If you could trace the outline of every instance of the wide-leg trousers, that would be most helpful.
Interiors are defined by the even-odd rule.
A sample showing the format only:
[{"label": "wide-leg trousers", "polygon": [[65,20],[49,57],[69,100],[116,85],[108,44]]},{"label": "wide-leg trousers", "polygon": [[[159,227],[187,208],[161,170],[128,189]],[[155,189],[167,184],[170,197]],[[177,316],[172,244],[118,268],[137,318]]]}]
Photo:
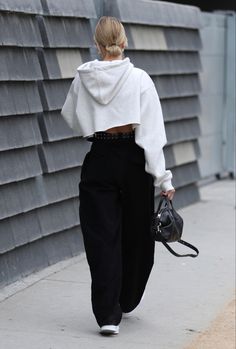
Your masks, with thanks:
[{"label": "wide-leg trousers", "polygon": [[99,326],[110,324],[118,325],[122,317],[122,312],[130,312],[139,304],[150,274],[154,261],[154,242],[151,237],[150,230],[151,217],[154,211],[154,192],[153,177],[145,171],[145,163],[144,150],[136,144],[134,139],[120,139],[116,140],[94,140],[89,151],[86,155],[82,164],[81,177],[79,184],[79,211],[80,221],[86,255],[91,275],[91,300],[93,313]]}]

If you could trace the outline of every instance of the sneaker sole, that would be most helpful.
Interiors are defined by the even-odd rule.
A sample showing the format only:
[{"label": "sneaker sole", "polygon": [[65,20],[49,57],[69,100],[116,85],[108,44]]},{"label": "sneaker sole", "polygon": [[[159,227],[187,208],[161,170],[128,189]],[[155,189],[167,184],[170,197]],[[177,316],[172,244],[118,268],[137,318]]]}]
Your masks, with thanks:
[{"label": "sneaker sole", "polygon": [[116,327],[118,326],[114,326],[106,325],[108,326],[104,325],[106,326],[102,326],[100,330],[100,333],[106,335],[115,335],[119,333],[119,328]]}]

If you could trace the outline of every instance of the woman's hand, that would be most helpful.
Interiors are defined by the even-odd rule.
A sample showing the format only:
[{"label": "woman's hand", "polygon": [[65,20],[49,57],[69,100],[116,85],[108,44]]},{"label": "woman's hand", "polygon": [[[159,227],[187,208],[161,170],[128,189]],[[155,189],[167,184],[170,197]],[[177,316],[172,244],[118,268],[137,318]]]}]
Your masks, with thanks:
[{"label": "woman's hand", "polygon": [[162,191],[161,194],[161,196],[165,196],[170,200],[172,200],[174,196],[175,190],[176,189],[171,189],[173,190],[170,190],[166,192]]}]

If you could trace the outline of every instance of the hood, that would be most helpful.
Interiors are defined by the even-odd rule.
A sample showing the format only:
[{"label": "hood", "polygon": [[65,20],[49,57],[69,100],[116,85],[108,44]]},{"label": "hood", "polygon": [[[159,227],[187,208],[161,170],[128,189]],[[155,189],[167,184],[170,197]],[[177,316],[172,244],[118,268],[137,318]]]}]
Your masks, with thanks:
[{"label": "hood", "polygon": [[92,97],[99,103],[105,105],[109,103],[117,94],[127,79],[132,70],[134,66],[130,61],[128,57],[122,60],[104,61],[95,60],[85,63],[78,67],[77,70],[83,85]]}]

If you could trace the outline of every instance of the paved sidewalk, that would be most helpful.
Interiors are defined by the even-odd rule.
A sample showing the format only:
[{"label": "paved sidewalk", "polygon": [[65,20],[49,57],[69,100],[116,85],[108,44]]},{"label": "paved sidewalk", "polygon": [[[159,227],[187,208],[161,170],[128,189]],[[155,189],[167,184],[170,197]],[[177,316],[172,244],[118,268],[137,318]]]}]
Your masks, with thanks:
[{"label": "paved sidewalk", "polygon": [[219,349],[225,348],[230,349],[235,349],[236,345],[235,344],[235,299],[230,302],[210,325],[208,329],[194,339],[193,342],[188,345],[185,349],[212,349],[210,348]]},{"label": "paved sidewalk", "polygon": [[[155,263],[146,289],[145,298],[132,314],[123,317],[120,327],[120,335],[111,337],[103,337],[98,332],[99,328],[92,313],[90,298],[90,275],[86,259],[84,254],[67,261],[63,261],[0,291],[0,349],[121,349],[180,349],[187,348],[201,349],[216,348],[213,339],[212,344],[208,341],[207,346],[202,342],[196,346],[196,340],[203,339],[199,337],[206,331],[212,322],[227,304],[234,299],[235,278],[234,273],[235,242],[234,227],[235,222],[234,181],[228,180],[223,180],[201,187],[201,202],[180,210],[185,222],[183,238],[197,246],[201,252],[196,259],[188,258],[177,258],[170,254],[161,244],[157,243],[156,248]],[[234,349],[233,335],[229,341],[222,344],[223,349]],[[222,339],[225,333],[216,326],[217,336]],[[184,246],[175,245],[178,251],[184,251]],[[192,340],[195,345],[191,347]]]}]

